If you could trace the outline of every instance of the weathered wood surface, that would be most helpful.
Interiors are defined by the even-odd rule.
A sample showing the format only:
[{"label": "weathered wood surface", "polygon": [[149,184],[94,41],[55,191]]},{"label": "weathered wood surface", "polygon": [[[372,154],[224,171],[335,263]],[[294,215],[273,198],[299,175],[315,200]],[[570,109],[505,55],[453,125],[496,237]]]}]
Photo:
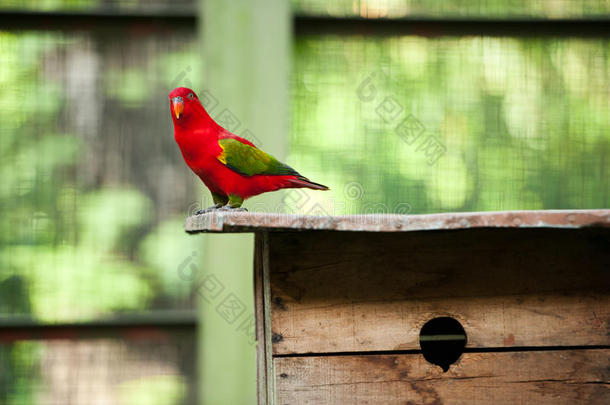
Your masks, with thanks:
[{"label": "weathered wood surface", "polygon": [[263,233],[257,233],[255,236],[254,259],[254,300],[255,324],[257,345],[256,349],[257,363],[257,395],[259,404],[264,405],[269,403],[267,390],[270,382],[275,377],[267,375],[271,369],[271,354],[269,317],[264,315],[269,313],[269,299],[265,300],[265,291],[269,292],[269,286],[268,273],[265,269],[268,264],[268,237]]},{"label": "weathered wood surface", "polygon": [[187,217],[185,228],[189,233],[205,232],[241,232],[290,230],[294,231],[317,230],[384,232],[405,232],[414,231],[483,228],[559,228],[610,227],[610,210],[558,210],[450,213],[415,215],[377,214],[366,215],[316,216],[266,213],[232,212],[215,212]]},{"label": "weathered wood surface", "polygon": [[481,353],[466,353],[444,374],[441,369],[426,362],[419,354],[275,358],[278,404],[287,405],[316,404],[381,404],[385,405],[456,404],[470,405],[477,404],[551,404],[607,404],[610,400],[610,350],[562,350],[548,351]]},{"label": "weathered wood surface", "polygon": [[562,346],[610,345],[608,322],[610,317],[610,231],[600,229],[562,230],[542,229],[480,229],[460,231],[427,232],[415,234],[305,233],[270,233],[271,325],[274,336],[273,354],[375,351],[419,349],[418,331],[426,321],[437,316],[452,316],[462,323],[468,336],[467,347]]},{"label": "weathered wood surface", "polygon": [[265,232],[256,233],[255,244],[254,281],[255,297],[256,336],[257,342],[257,382],[258,404],[265,405],[274,405],[276,396],[275,393],[275,375],[272,354],[272,345],[271,316],[269,266],[269,235]]}]

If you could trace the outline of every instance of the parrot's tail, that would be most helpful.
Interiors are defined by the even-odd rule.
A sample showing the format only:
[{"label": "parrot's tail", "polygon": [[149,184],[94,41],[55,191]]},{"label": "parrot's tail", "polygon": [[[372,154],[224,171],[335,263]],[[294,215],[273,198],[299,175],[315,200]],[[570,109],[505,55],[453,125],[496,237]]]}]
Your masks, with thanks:
[{"label": "parrot's tail", "polygon": [[329,190],[329,188],[328,187],[318,183],[313,182],[308,179],[304,177],[297,177],[299,178],[291,179],[290,181],[291,185],[292,185],[297,188],[308,188],[316,190]]}]

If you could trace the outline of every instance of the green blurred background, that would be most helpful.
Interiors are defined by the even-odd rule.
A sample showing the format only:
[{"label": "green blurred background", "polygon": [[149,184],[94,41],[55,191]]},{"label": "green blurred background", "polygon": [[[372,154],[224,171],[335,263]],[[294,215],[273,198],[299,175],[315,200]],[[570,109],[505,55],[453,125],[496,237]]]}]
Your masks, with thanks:
[{"label": "green blurred background", "polygon": [[[291,30],[316,19],[363,20],[412,18],[442,20],[531,20],[532,26],[553,18],[586,22],[610,18],[610,0],[554,1],[312,0],[235,2],[182,0],[0,0],[0,327],[105,322],[118,325],[154,322],[169,335],[143,343],[125,334],[102,338],[38,339],[0,335],[0,404],[256,404],[254,346],[248,323],[252,314],[250,237],[188,236],[183,232],[184,216],[212,203],[207,191],[183,163],[174,139],[166,94],[175,86],[190,86],[204,98],[212,116],[264,149],[276,154],[308,177],[331,187],[329,192],[290,191],[252,199],[245,205],[252,211],[285,211],[306,214],[417,213],[530,209],[609,208],[610,195],[610,43],[607,36],[556,35],[512,33],[497,35],[438,35],[433,31],[376,35],[371,29],[344,34],[319,29]],[[227,319],[218,306],[233,298],[244,308],[236,319]],[[171,332],[176,318],[193,329],[179,333]]]}]

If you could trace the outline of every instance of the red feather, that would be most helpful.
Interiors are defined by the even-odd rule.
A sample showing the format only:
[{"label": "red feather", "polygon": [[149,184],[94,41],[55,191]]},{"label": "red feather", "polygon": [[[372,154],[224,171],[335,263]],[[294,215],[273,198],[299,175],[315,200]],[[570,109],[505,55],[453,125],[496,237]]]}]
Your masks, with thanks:
[{"label": "red feather", "polygon": [[[192,90],[185,88],[176,88],[170,94],[170,108],[174,126],[174,136],[186,163],[212,192],[223,196],[236,195],[243,199],[266,192],[287,188],[308,188],[318,190],[329,190],[326,186],[312,182],[300,175],[257,175],[247,176],[234,171],[217,159],[223,151],[218,142],[222,138],[231,138],[245,144],[257,148],[251,142],[234,134],[218,125],[207,113]],[[179,118],[176,115],[172,100],[177,97],[182,98],[183,108]]]}]

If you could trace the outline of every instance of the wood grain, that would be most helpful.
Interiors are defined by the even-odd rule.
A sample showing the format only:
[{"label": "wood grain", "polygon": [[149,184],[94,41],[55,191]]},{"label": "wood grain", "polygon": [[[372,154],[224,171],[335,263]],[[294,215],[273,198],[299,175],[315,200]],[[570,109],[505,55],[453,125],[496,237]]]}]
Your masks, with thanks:
[{"label": "wood grain", "polygon": [[257,386],[258,404],[263,405],[274,405],[276,396],[275,391],[275,384],[274,371],[272,357],[272,339],[270,323],[270,302],[269,265],[269,253],[268,232],[259,232],[255,236],[254,275],[256,332],[257,342]]},{"label": "wood grain", "polygon": [[467,212],[414,215],[378,214],[327,216],[301,215],[255,212],[225,212],[219,211],[191,216],[186,219],[185,230],[190,233],[207,232],[233,232],[286,231],[315,231],[324,230],[358,232],[405,232],[437,230],[484,228],[559,228],[610,227],[610,209],[598,209],[596,210],[538,210],[487,212]]},{"label": "wood grain", "polygon": [[320,232],[296,233],[270,233],[271,324],[274,335],[273,354],[375,351],[418,349],[419,328],[428,320],[437,316],[452,316],[462,323],[468,336],[467,347],[555,346],[610,345],[608,322],[610,315],[610,231],[597,229],[557,230],[549,229],[477,229],[473,230],[394,234],[371,234]]},{"label": "wood grain", "polygon": [[257,396],[259,405],[263,405],[267,403],[267,362],[265,338],[265,324],[264,293],[263,270],[263,260],[265,252],[265,236],[261,233],[255,234],[254,258],[254,278],[253,282],[254,288],[254,299],[255,321],[256,336],[257,344],[256,348],[257,364]]},{"label": "wood grain", "polygon": [[421,355],[414,354],[275,358],[278,404],[287,405],[316,404],[382,404],[386,405],[445,404],[462,404],[466,405],[487,404],[553,404],[607,404],[610,398],[610,350],[561,350],[555,351],[506,352],[502,353],[466,353],[445,373],[425,361]]}]

